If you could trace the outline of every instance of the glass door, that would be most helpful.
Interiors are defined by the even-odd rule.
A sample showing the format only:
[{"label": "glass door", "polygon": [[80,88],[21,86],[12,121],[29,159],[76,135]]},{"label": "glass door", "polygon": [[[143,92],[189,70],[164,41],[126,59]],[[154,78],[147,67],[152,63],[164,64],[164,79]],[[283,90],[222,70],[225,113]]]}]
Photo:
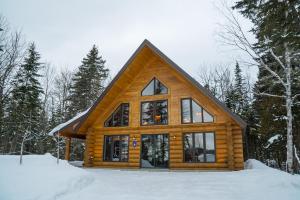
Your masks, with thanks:
[{"label": "glass door", "polygon": [[142,135],[142,139],[141,158],[141,167],[146,168],[167,168],[169,163],[169,142],[168,135],[166,134],[152,134],[150,135]]}]

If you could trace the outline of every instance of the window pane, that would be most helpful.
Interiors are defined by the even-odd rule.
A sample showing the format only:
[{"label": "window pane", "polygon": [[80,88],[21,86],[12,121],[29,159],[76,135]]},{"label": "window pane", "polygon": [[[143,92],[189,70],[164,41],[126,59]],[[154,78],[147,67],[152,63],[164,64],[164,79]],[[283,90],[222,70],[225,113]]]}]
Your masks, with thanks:
[{"label": "window pane", "polygon": [[196,102],[192,101],[192,107],[193,121],[194,123],[201,122],[202,122],[202,107],[199,106]]},{"label": "window pane", "polygon": [[156,79],[154,79],[145,87],[147,88],[144,88],[142,92],[142,96],[154,95],[154,80]]},{"label": "window pane", "polygon": [[194,133],[195,143],[195,151],[194,160],[197,162],[204,162],[204,149],[203,134],[201,133],[196,133],[195,135]]},{"label": "window pane", "polygon": [[107,161],[113,161],[117,162],[122,161],[128,161],[128,152],[129,136],[105,136],[104,153],[104,160]]},{"label": "window pane", "polygon": [[206,110],[203,109],[203,118],[204,122],[213,122],[214,120],[213,116],[209,114]]},{"label": "window pane", "polygon": [[105,127],[109,127],[113,126],[113,121],[112,117],[114,116],[111,115],[105,123]]},{"label": "window pane", "polygon": [[128,161],[128,149],[129,143],[128,145],[129,141],[129,136],[121,136],[121,159],[120,157],[121,161]]},{"label": "window pane", "polygon": [[112,137],[106,136],[105,137],[105,151],[104,160],[108,161],[111,160],[112,154],[111,150],[112,148]]},{"label": "window pane", "polygon": [[159,80],[155,79],[155,89],[154,93],[157,94],[167,94],[168,92],[168,90]]},{"label": "window pane", "polygon": [[111,115],[104,124],[105,127],[109,127],[124,126],[128,126],[129,120],[129,104],[127,103],[122,103]]},{"label": "window pane", "polygon": [[122,114],[122,106],[119,106],[115,112],[114,113],[113,122],[113,126],[121,126]]},{"label": "window pane", "polygon": [[154,118],[153,120],[154,110],[154,106],[153,102],[144,102],[146,103],[142,103],[142,125],[147,125],[154,124]]},{"label": "window pane", "polygon": [[215,144],[214,133],[207,133],[205,134],[206,148],[206,162],[215,162]]},{"label": "window pane", "polygon": [[191,122],[191,118],[190,103],[190,99],[182,99],[182,122],[185,123],[189,123]]},{"label": "window pane", "polygon": [[123,117],[122,115],[123,124],[121,125],[125,126],[128,126],[129,122],[129,104],[123,104]]},{"label": "window pane", "polygon": [[184,134],[184,161],[187,162],[193,162],[193,141],[192,134]]},{"label": "window pane", "polygon": [[167,101],[160,101],[156,102],[156,109],[154,118],[155,122],[155,124],[167,124],[168,122],[168,111],[167,113],[168,108]]},{"label": "window pane", "polygon": [[120,161],[120,136],[113,136],[113,141],[112,146],[113,144],[113,150],[112,161]]}]

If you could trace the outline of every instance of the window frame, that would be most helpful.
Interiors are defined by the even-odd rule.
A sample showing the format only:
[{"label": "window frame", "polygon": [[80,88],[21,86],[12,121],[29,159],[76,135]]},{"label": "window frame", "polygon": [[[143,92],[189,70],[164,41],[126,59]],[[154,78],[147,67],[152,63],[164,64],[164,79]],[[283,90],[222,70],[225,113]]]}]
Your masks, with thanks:
[{"label": "window frame", "polygon": [[[214,123],[215,121],[215,116],[214,116],[200,105],[199,103],[193,100],[193,98],[189,97],[187,98],[182,98],[180,99],[181,109],[181,124],[193,124],[210,123]],[[190,108],[189,107],[190,111],[190,120],[191,118],[190,122],[184,122],[183,119],[183,100],[189,100]],[[201,118],[202,122],[193,122],[193,108],[192,103],[193,101],[199,106],[201,107]],[[212,122],[205,122],[204,119],[204,112],[203,112],[204,110],[210,115],[212,116],[213,120]]]},{"label": "window frame", "polygon": [[[160,100],[153,100],[145,101],[141,101],[140,106],[140,126],[151,126],[164,125],[168,125],[169,121],[169,106],[168,99],[164,99]],[[153,118],[153,120],[156,112],[156,102],[162,102],[166,101],[167,105],[167,123],[165,124],[160,124],[162,123],[158,124],[154,123],[155,124],[147,124],[145,125],[141,122],[143,121],[142,119],[143,109],[142,111],[143,105],[142,107],[143,103],[151,103],[155,102],[154,108],[154,112],[152,114]],[[155,120],[154,121],[155,123]]]},{"label": "window frame", "polygon": [[[140,168],[143,169],[166,169],[170,168],[170,143],[171,137],[170,139],[170,134],[166,132],[166,133],[164,132],[162,133],[144,133],[146,134],[141,133],[140,142],[141,147],[140,148]],[[152,168],[146,167],[142,167],[142,141],[143,143],[142,138],[144,136],[152,136],[154,135],[166,135],[168,139],[168,163],[167,167],[156,167]]]},{"label": "window frame", "polygon": [[[128,134],[119,134],[117,135],[104,135],[103,140],[103,152],[102,161],[105,162],[114,162],[119,163],[117,162],[124,163],[128,163],[129,161],[130,151],[129,153],[130,149],[130,135]],[[127,160],[125,161],[114,161],[111,159],[112,160],[107,160],[105,159],[106,149],[107,144],[106,143],[106,137],[117,137],[120,136],[118,137],[127,136],[128,138],[128,149],[127,153],[128,151]],[[120,147],[120,152],[122,152],[122,150]]]},{"label": "window frame", "polygon": [[[107,128],[123,127],[128,127],[130,122],[129,119],[130,121],[130,104],[128,103],[120,103],[118,107],[114,109],[114,110],[104,122],[104,127]],[[121,125],[119,126],[106,126],[107,123],[111,118],[113,122],[114,121],[114,117],[119,107],[121,107]],[[127,104],[128,106],[128,125],[124,125],[124,121],[123,117],[124,111],[124,106],[122,106]]]},{"label": "window frame", "polygon": [[[182,134],[182,138],[183,156],[183,163],[197,163],[201,164],[202,163],[217,163],[217,159],[216,144],[216,133],[213,131],[207,131],[203,132],[185,132]],[[204,157],[204,162],[196,161],[189,162],[185,160],[185,143],[184,139],[186,134],[192,134],[193,150],[195,147],[195,134],[203,134]],[[207,161],[206,150],[206,134],[208,133],[212,133],[214,136],[214,146],[215,158],[213,162],[209,162]]]},{"label": "window frame", "polygon": [[[141,90],[140,95],[143,97],[151,96],[160,95],[168,95],[169,91],[169,88],[163,83],[158,79],[155,77],[151,79],[151,81],[149,81],[147,85]],[[156,94],[155,93],[156,89],[156,85],[155,81],[158,81],[162,83],[167,90],[167,91],[166,93]],[[152,81],[153,81],[154,81],[153,94],[151,95],[144,95],[142,94],[145,89],[150,85]]]}]

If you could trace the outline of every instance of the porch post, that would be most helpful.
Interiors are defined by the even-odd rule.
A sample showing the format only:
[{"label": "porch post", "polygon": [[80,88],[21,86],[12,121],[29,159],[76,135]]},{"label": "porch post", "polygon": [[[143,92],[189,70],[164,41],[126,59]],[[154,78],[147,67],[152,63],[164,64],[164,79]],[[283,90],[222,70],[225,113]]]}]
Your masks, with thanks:
[{"label": "porch post", "polygon": [[65,148],[65,160],[69,161],[70,159],[70,154],[71,142],[71,138],[70,137],[66,137],[65,140],[66,147]]}]

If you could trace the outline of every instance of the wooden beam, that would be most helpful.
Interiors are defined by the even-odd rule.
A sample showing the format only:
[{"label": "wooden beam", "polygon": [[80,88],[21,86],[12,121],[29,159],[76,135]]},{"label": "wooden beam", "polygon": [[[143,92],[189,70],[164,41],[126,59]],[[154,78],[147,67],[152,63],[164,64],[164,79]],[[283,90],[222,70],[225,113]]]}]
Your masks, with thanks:
[{"label": "wooden beam", "polygon": [[71,142],[71,138],[70,137],[66,137],[65,140],[66,145],[65,152],[65,160],[69,161],[70,160],[70,156]]},{"label": "wooden beam", "polygon": [[232,127],[231,123],[227,123],[226,129],[227,137],[227,144],[228,152],[227,150],[228,156],[228,167],[230,170],[234,170],[234,157],[233,144],[232,131]]}]

